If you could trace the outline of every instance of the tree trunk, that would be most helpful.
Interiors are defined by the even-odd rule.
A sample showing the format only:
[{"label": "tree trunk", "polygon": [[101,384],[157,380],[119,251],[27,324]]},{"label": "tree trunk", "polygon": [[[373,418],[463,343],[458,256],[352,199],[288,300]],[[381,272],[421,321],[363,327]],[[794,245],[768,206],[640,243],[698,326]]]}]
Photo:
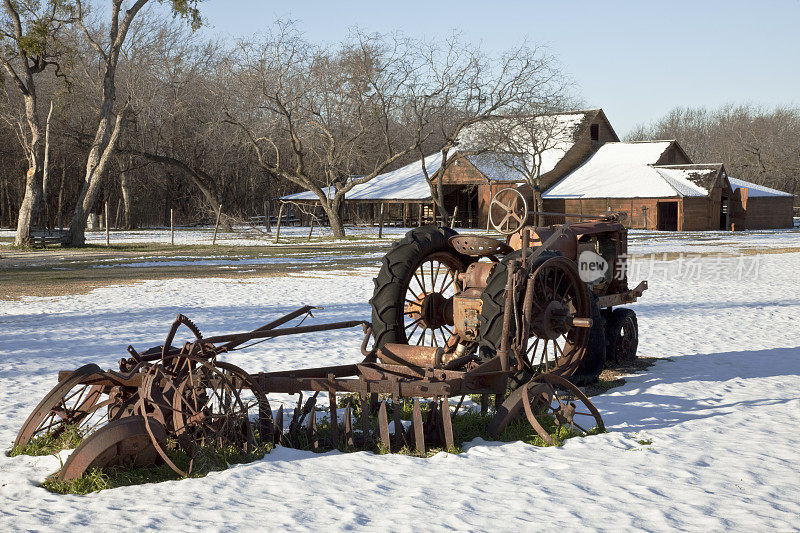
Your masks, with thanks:
[{"label": "tree trunk", "polygon": [[66,173],[66,160],[63,163],[58,197],[57,214],[57,222],[59,229],[63,229],[63,205],[64,189]]},{"label": "tree trunk", "polygon": [[31,132],[28,157],[29,161],[29,169],[27,173],[25,193],[20,207],[17,224],[17,230],[14,245],[19,246],[27,246],[31,244],[31,227],[37,213],[40,204],[42,192],[42,156],[41,137],[38,119],[36,115],[36,97],[33,91],[24,97],[27,122]]},{"label": "tree trunk", "polygon": [[342,221],[340,207],[342,200],[340,197],[337,196],[325,202],[321,202],[323,208],[329,220],[331,230],[335,239],[343,239],[345,236],[345,230]]},{"label": "tree trunk", "polygon": [[45,126],[45,138],[43,162],[42,183],[42,190],[39,214],[40,226],[45,227],[50,227],[48,203],[49,162],[50,140],[50,127],[53,110],[53,103],[51,99],[50,107]]},{"label": "tree trunk", "polygon": [[123,206],[124,230],[130,230],[135,226],[133,225],[131,208],[132,201],[131,194],[131,181],[129,173],[129,170],[120,171],[120,184]]},{"label": "tree trunk", "polygon": [[109,159],[115,150],[120,133],[124,126],[125,121],[123,117],[124,113],[117,115],[113,128],[110,132],[111,109],[109,108],[106,115],[102,116],[100,122],[94,142],[87,158],[86,173],[83,184],[76,205],[74,214],[70,224],[69,233],[69,244],[73,246],[81,246],[85,244],[85,229],[88,216],[94,204],[99,187]]},{"label": "tree trunk", "polygon": [[[543,211],[543,207],[542,192],[539,186],[537,184],[533,189],[534,211],[540,212]],[[540,226],[544,225],[544,216],[538,213],[534,217],[534,226]]]}]

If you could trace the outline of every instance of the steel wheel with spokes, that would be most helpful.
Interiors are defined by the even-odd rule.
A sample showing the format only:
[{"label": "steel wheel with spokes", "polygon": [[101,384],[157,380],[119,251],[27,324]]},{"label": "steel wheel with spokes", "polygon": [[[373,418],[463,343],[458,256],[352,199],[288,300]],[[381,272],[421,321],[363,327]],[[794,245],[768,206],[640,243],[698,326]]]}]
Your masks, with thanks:
[{"label": "steel wheel with spokes", "polygon": [[458,279],[458,274],[463,271],[463,263],[453,254],[446,252],[437,252],[424,259],[413,273],[409,280],[404,300],[404,333],[408,344],[432,346],[447,348],[453,338],[452,297],[461,290],[461,283]]},{"label": "steel wheel with spokes", "polygon": [[94,364],[88,364],[76,370],[65,380],[58,383],[40,402],[22,426],[14,442],[14,448],[23,451],[35,439],[42,437],[57,438],[65,431],[69,429],[76,431],[82,436],[86,436],[109,420],[109,412],[114,413],[120,411],[114,406],[125,400],[118,395],[110,394],[112,388],[84,383],[94,374],[103,374],[102,369]]},{"label": "steel wheel with spokes", "polygon": [[579,276],[573,262],[563,257],[554,257],[547,260],[536,269],[527,283],[524,303],[526,307],[520,346],[526,346],[523,363],[527,368],[535,373],[553,372],[568,375],[575,371],[587,351],[589,328],[577,326],[573,321],[592,317],[591,301],[587,288]]}]

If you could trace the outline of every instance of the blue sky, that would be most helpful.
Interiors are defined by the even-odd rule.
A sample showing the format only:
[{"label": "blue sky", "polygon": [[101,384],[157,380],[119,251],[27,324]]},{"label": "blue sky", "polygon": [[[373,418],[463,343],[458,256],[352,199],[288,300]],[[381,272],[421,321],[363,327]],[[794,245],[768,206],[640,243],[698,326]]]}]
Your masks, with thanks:
[{"label": "blue sky", "polygon": [[321,43],[334,43],[345,37],[352,26],[379,33],[400,30],[409,35],[428,38],[458,30],[468,40],[480,45],[488,52],[498,53],[524,40],[547,46],[578,85],[577,91],[589,107],[602,107],[621,137],[638,123],[653,121],[675,106],[715,106],[730,102],[774,105],[800,105],[800,0],[639,2],[569,1],[426,1],[406,0],[402,2],[358,1],[347,2],[297,1],[292,3],[251,0],[206,0],[200,5],[210,27],[203,31],[222,36],[245,37],[267,28],[278,18],[296,20],[308,38]]}]

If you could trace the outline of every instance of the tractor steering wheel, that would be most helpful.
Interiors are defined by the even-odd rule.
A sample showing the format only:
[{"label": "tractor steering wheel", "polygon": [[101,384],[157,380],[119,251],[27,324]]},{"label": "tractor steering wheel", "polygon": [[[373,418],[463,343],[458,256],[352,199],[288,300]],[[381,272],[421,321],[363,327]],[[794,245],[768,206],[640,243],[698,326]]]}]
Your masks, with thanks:
[{"label": "tractor steering wheel", "polygon": [[524,226],[528,213],[528,205],[526,200],[522,194],[518,189],[509,187],[498,191],[493,197],[490,203],[489,210],[489,220],[492,226],[499,232],[505,235],[509,235],[517,232]]}]

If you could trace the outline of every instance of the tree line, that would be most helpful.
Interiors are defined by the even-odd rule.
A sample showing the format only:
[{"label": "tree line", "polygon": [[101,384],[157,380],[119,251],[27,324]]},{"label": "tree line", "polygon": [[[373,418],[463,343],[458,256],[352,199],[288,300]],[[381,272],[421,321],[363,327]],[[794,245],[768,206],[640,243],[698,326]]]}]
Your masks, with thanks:
[{"label": "tree line", "polygon": [[[17,227],[16,245],[30,244],[32,228],[68,227],[70,244],[82,245],[87,219],[110,205],[109,222],[125,228],[168,224],[171,210],[183,224],[210,222],[221,209],[235,221],[264,213],[265,203],[297,190],[314,192],[337,238],[345,234],[340,215],[346,192],[380,174],[439,151],[446,167],[454,152],[504,151],[515,157],[504,159],[538,190],[540,154],[560,138],[559,124],[532,117],[576,106],[572,84],[548,49],[526,44],[492,55],[452,34],[426,41],[398,34],[374,34],[356,30],[340,42],[321,46],[303,35],[294,24],[279,21],[259,34],[244,40],[214,40],[197,30],[203,23],[197,0],[1,0],[0,15],[0,226]],[[652,125],[639,127],[630,138],[678,138],[696,161],[723,161],[733,176],[795,192],[799,133],[797,109],[763,110],[746,106],[715,111],[679,109]],[[439,215],[445,222],[449,216],[437,175],[422,164]],[[503,126],[482,128],[484,139],[464,144],[465,133],[478,123]]]},{"label": "tree line", "polygon": [[[83,244],[87,217],[111,205],[110,219],[126,227],[164,223],[171,208],[183,222],[201,222],[224,206],[225,213],[236,218],[263,214],[265,202],[302,188],[316,194],[336,236],[345,235],[340,216],[345,193],[377,175],[439,150],[447,161],[464,129],[489,117],[547,112],[563,107],[571,87],[548,51],[526,44],[493,56],[453,35],[428,41],[395,34],[383,35],[354,31],[340,43],[323,46],[309,40],[291,23],[281,22],[248,40],[215,41],[194,30],[203,22],[196,1],[107,0],[90,6],[79,0],[21,1],[3,0],[0,36],[3,45],[0,105],[0,224],[17,227],[17,244],[29,244],[31,228],[68,226],[71,245]],[[441,218],[448,217],[440,187],[436,188],[433,172],[427,174]]]}]

